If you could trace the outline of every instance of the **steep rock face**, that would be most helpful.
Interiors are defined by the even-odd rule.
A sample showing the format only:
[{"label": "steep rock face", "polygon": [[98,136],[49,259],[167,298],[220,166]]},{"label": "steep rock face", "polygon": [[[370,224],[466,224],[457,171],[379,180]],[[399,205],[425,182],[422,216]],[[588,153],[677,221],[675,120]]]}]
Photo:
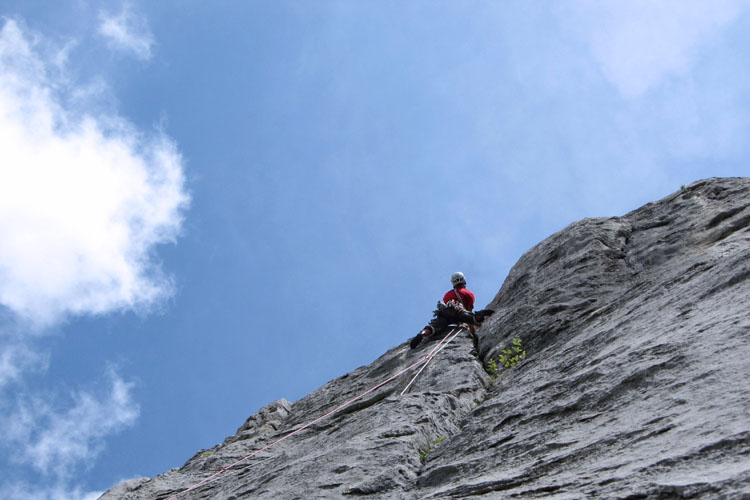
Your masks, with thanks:
[{"label": "steep rock face", "polygon": [[714,179],[694,184],[658,202],[647,205],[621,218],[583,220],[552,236],[527,253],[513,269],[491,305],[497,312],[483,329],[479,353],[492,357],[514,337],[521,338],[530,355],[520,366],[502,374],[483,404],[459,423],[460,431],[431,456],[417,483],[424,498],[464,498],[491,492],[503,492],[503,496],[563,498],[736,498],[750,494],[750,358],[750,179]]},{"label": "steep rock face", "polygon": [[[399,395],[411,377],[410,373],[378,389],[339,412],[177,498],[274,499],[344,498],[444,499],[451,498],[750,498],[750,178],[702,180],[622,217],[579,221],[542,242],[521,257],[490,306],[498,312],[479,330],[479,354],[463,332],[428,365],[407,394]],[[134,480],[111,489],[103,499],[166,499],[334,408],[421,358],[436,345],[436,340],[411,351],[406,344],[394,348],[371,364],[330,382],[294,404],[281,400],[262,409],[222,444],[197,454],[182,467],[150,480]],[[516,367],[501,370],[495,381],[487,375],[482,364],[508,346],[513,338],[520,338],[528,356]]]},{"label": "steep rock face", "polygon": [[[287,499],[336,498],[364,495],[385,497],[413,488],[422,466],[421,455],[439,438],[457,433],[457,419],[482,402],[490,382],[466,332],[461,332],[424,370],[405,394],[401,394],[416,372],[411,372],[353,402],[335,414],[222,474],[214,480],[177,498],[216,498],[231,499],[250,498]],[[235,435],[209,450],[201,450],[182,467],[147,481],[140,479],[120,485],[104,495],[102,499],[165,499],[294,431],[310,421],[340,406],[417,361],[438,345],[438,341],[424,343],[422,349],[412,350],[405,344],[390,350],[375,362],[334,380],[291,405],[284,400],[267,405],[240,427]]]}]

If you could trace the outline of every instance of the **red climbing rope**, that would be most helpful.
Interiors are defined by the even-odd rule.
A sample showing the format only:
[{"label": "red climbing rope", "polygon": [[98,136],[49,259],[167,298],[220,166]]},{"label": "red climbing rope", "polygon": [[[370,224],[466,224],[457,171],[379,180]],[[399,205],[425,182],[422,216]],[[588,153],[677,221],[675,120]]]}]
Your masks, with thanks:
[{"label": "red climbing rope", "polygon": [[449,342],[460,332],[460,328],[451,336],[452,331],[447,335],[426,355],[407,367],[355,397],[347,401],[336,408],[321,416],[305,424],[299,428],[287,434],[275,441],[257,450],[228,466],[221,468],[215,473],[207,477],[190,487],[167,498],[166,500],[173,500],[183,494],[194,490],[211,481],[222,474],[266,450],[299,433],[320,421],[334,414],[349,405],[420,365],[429,361],[441,350],[441,344]]}]

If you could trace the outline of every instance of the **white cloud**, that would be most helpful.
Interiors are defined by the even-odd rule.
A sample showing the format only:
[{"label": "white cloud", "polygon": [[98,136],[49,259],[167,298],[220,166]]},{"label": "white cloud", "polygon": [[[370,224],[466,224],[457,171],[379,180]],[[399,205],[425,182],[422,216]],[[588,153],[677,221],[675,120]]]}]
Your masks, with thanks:
[{"label": "white cloud", "polygon": [[575,36],[581,38],[588,46],[606,78],[626,97],[638,97],[669,77],[686,75],[698,55],[698,47],[738,17],[747,2],[742,0],[719,0],[708,2],[701,0],[633,0],[625,2],[601,2],[593,0],[584,0],[564,6],[560,11],[563,25]]},{"label": "white cloud", "polygon": [[55,393],[30,392],[23,377],[33,371],[45,371],[50,356],[36,351],[33,334],[42,333],[70,315],[101,314],[122,310],[136,310],[158,304],[172,293],[171,282],[160,269],[153,256],[154,246],[176,240],[189,197],[185,191],[182,159],[173,142],[161,132],[143,133],[115,113],[94,112],[106,87],[99,81],[84,86],[74,85],[64,66],[73,43],[60,50],[49,46],[43,36],[26,32],[16,20],[6,20],[0,27],[0,328],[0,420],[3,467],[11,464],[40,473],[33,485],[21,478],[0,485],[0,491],[21,499],[77,500],[99,496],[70,484],[82,466],[90,466],[103,448],[107,437],[135,423],[140,410],[131,395],[132,386],[111,370],[106,391],[77,391],[62,408]]},{"label": "white cloud", "polygon": [[18,315],[39,324],[50,324],[67,314],[99,313],[147,306],[170,294],[170,283],[153,263],[150,253],[156,244],[173,241],[180,228],[182,211],[187,204],[181,158],[174,144],[160,132],[150,137],[139,133],[119,116],[91,116],[84,109],[65,107],[59,93],[64,81],[53,79],[47,68],[55,62],[43,59],[15,22],[7,21],[0,32],[0,302]]},{"label": "white cloud", "polygon": [[46,369],[49,361],[49,357],[34,351],[25,345],[20,343],[9,343],[5,344],[0,344],[0,390],[6,386],[21,379],[23,374],[31,370],[39,370]]},{"label": "white cloud", "polygon": [[131,6],[126,5],[119,14],[113,15],[100,11],[100,24],[97,32],[107,39],[111,47],[130,53],[139,59],[146,60],[150,59],[152,55],[153,37],[145,19],[139,16],[133,11]]},{"label": "white cloud", "polygon": [[73,395],[73,406],[61,412],[48,401],[38,398],[20,401],[14,413],[4,418],[4,445],[15,452],[10,457],[14,462],[34,467],[41,474],[62,479],[70,478],[79,463],[90,464],[103,449],[105,437],[132,425],[138,417],[139,407],[133,400],[131,394],[132,384],[126,382],[110,369],[109,378],[110,386],[106,394],[100,397],[88,392],[81,391]]}]

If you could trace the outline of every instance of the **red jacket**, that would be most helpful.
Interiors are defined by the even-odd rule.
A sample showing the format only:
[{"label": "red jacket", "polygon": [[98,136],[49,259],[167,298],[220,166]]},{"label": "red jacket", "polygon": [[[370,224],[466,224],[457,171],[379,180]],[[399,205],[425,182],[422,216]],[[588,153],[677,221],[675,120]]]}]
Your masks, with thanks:
[{"label": "red jacket", "polygon": [[457,298],[454,290],[451,290],[445,294],[443,298],[443,302],[446,303],[451,300],[456,301],[462,302],[467,311],[473,311],[474,304],[475,300],[475,296],[472,292],[465,288],[460,288],[458,291],[461,297],[461,301]]}]

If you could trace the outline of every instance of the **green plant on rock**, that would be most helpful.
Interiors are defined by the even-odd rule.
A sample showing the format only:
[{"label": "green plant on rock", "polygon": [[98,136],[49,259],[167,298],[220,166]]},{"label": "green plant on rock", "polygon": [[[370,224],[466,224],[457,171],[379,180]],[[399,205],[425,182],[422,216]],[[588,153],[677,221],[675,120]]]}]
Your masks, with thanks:
[{"label": "green plant on rock", "polygon": [[511,346],[507,349],[503,349],[497,361],[506,368],[513,367],[526,357],[526,352],[523,348],[521,339],[517,338],[514,338]]},{"label": "green plant on rock", "polygon": [[498,373],[497,372],[497,363],[494,359],[490,358],[489,358],[487,362],[487,371],[489,374],[493,379],[497,377]]},{"label": "green plant on rock", "polygon": [[[427,447],[420,452],[420,462],[424,462],[426,457],[431,451],[431,446],[427,444]],[[441,436],[436,438],[435,439],[433,444],[438,445],[447,439],[447,436]]]},{"label": "green plant on rock", "polygon": [[500,352],[500,356],[496,359],[488,358],[486,365],[487,365],[487,372],[493,380],[499,375],[498,368],[500,366],[507,368],[513,367],[526,357],[526,352],[523,348],[521,339],[517,338],[513,338],[511,346],[507,349],[502,349]]}]

